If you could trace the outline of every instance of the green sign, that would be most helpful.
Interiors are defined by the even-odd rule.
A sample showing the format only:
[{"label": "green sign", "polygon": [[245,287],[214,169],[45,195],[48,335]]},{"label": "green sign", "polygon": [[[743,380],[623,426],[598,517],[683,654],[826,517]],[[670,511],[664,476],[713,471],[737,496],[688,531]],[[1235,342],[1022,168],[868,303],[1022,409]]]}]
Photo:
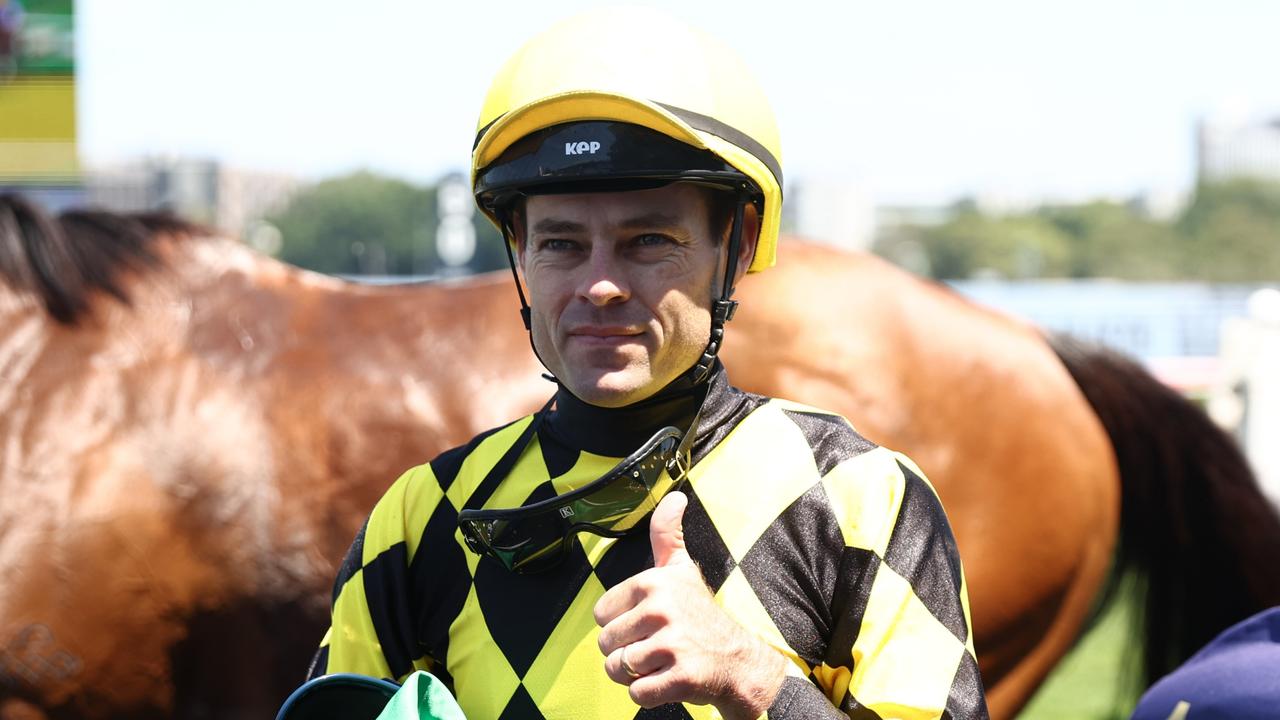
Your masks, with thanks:
[{"label": "green sign", "polygon": [[57,184],[73,181],[79,174],[77,145],[74,59],[73,0],[0,0],[0,185],[16,182],[22,184]]},{"label": "green sign", "polygon": [[60,75],[69,76],[74,74],[74,6],[72,0],[0,0],[0,82],[4,81],[5,75],[38,76]]}]

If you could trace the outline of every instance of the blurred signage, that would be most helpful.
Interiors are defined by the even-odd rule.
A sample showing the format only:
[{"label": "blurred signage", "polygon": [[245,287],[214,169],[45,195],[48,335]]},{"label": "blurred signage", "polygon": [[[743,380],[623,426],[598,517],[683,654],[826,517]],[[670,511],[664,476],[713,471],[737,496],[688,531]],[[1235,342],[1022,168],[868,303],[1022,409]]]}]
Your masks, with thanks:
[{"label": "blurred signage", "polygon": [[74,44],[74,8],[72,0],[0,0],[0,182],[32,184],[64,184],[75,181],[78,174],[76,139]]},{"label": "blurred signage", "polygon": [[437,186],[438,222],[435,241],[437,251],[443,263],[451,269],[467,264],[476,252],[476,235],[472,219],[474,211],[474,202],[467,179],[459,174],[451,174],[441,179]]}]

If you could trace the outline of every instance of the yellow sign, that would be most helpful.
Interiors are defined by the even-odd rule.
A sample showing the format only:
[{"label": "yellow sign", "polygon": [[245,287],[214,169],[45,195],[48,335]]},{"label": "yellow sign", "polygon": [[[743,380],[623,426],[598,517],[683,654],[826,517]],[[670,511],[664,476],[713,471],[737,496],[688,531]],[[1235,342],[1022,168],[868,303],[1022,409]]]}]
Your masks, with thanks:
[{"label": "yellow sign", "polygon": [[78,177],[74,56],[74,5],[72,0],[0,0],[0,183],[33,184],[73,184]]},{"label": "yellow sign", "polygon": [[75,81],[73,76],[19,76],[0,83],[0,181],[51,182],[65,182],[74,178],[78,173],[75,118]]}]

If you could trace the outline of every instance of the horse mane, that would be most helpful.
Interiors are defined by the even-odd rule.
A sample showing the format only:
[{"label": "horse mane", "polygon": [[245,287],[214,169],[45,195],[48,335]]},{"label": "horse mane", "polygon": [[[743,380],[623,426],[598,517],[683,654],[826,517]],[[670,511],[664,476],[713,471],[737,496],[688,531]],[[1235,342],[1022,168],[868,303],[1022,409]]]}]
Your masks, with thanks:
[{"label": "horse mane", "polygon": [[0,193],[0,281],[16,291],[32,294],[39,298],[48,314],[59,324],[74,326],[89,312],[95,294],[102,291],[129,306],[131,299],[123,279],[126,273],[152,271],[162,268],[164,263],[156,247],[158,237],[187,238],[211,234],[206,228],[163,212],[120,213],[97,209],[70,210],[54,217],[30,200],[13,193]]}]

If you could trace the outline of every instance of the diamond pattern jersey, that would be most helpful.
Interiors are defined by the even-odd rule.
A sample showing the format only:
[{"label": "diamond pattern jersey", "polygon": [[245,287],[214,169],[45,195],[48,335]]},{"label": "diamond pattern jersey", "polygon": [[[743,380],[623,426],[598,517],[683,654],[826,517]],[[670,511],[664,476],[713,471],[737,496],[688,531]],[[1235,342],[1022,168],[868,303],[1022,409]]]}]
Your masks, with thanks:
[{"label": "diamond pattern jersey", "polygon": [[[731,616],[787,657],[810,682],[788,680],[768,718],[985,718],[987,713],[972,643],[965,581],[952,533],[933,488],[910,460],[861,438],[843,418],[817,409],[721,387],[712,391],[696,443],[683,526],[687,545],[718,602]],[[517,575],[468,551],[458,529],[456,512],[532,420],[530,416],[481,436],[403,474],[379,501],[351,548],[334,585],[332,625],[323,641],[311,674],[350,672],[399,679],[420,668],[447,681],[470,720],[720,717],[712,707],[676,704],[645,710],[631,702],[628,691],[605,676],[592,609],[606,590],[653,564],[646,524],[619,540],[580,533],[563,563],[545,574]],[[541,429],[484,507],[515,507],[581,487],[611,469],[618,459],[571,448]]]}]

